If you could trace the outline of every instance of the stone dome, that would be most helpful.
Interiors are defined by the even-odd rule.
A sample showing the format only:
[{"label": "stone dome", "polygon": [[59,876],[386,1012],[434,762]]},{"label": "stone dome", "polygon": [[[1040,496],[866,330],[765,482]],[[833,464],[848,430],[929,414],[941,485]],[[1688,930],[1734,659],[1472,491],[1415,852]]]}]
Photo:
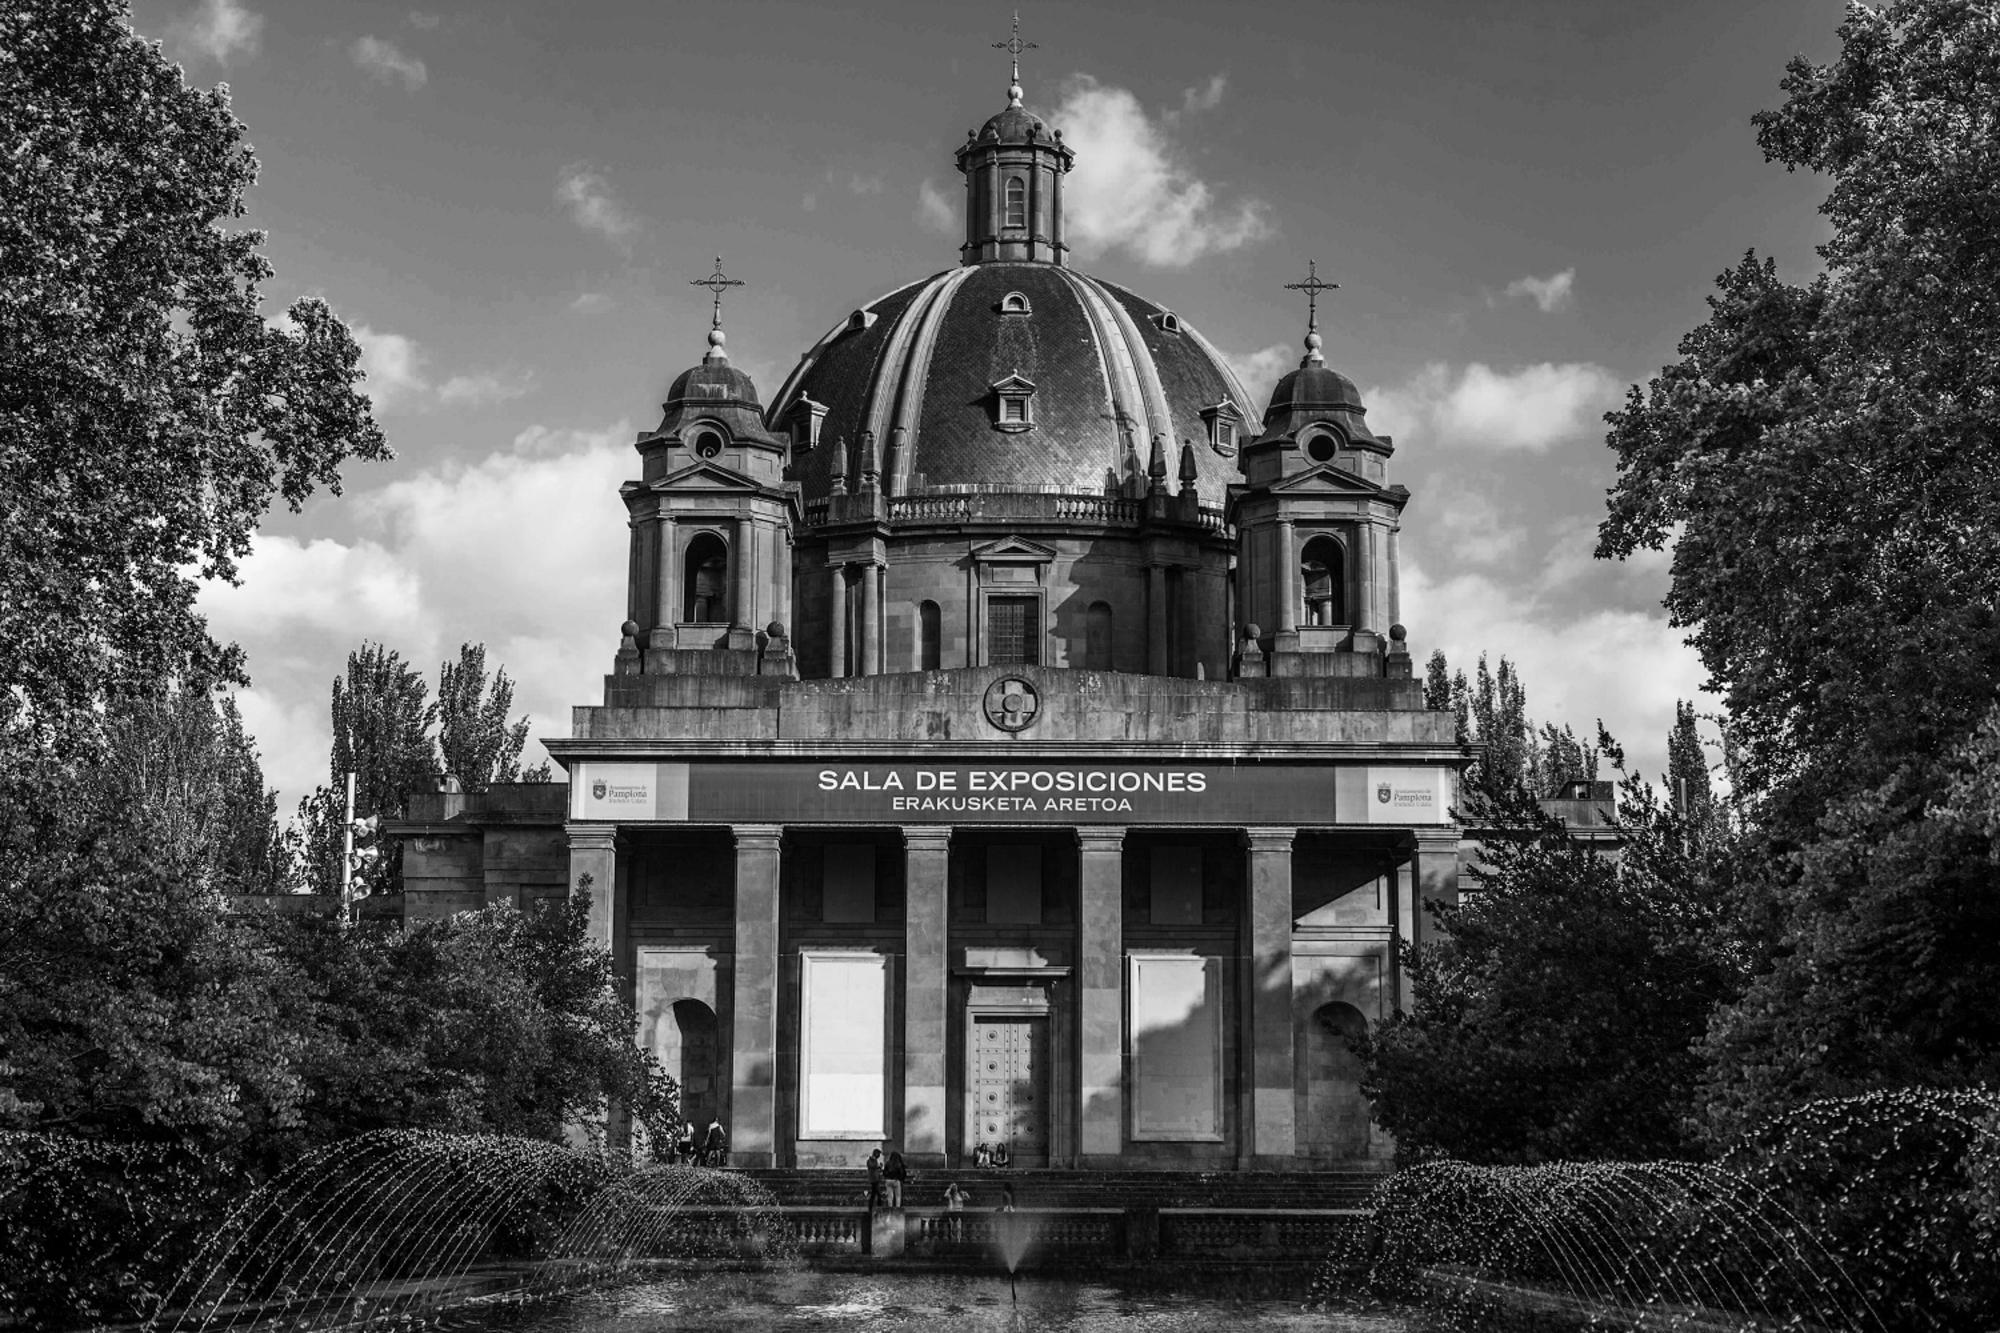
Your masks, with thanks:
[{"label": "stone dome", "polygon": [[[1161,437],[1171,486],[1178,488],[1184,442],[1192,445],[1196,489],[1203,505],[1222,505],[1226,486],[1238,479],[1236,430],[1211,431],[1218,412],[1239,431],[1257,420],[1244,388],[1211,343],[1171,311],[1112,283],[1052,263],[988,261],[942,273],[887,294],[854,312],[808,350],[772,400],[766,420],[777,428],[803,398],[826,408],[817,447],[795,459],[793,473],[808,501],[829,495],[836,470],[871,431],[888,494],[977,491],[1131,494],[1144,488],[1154,437]],[[1006,419],[1004,398],[1026,396],[1025,421]]]}]

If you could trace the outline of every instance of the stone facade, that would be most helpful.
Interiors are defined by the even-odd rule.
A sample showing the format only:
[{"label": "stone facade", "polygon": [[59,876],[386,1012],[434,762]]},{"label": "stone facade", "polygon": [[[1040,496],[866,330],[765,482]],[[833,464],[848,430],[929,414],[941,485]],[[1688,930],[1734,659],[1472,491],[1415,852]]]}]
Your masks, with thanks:
[{"label": "stone facade", "polygon": [[1463,757],[1448,714],[1425,710],[1398,614],[1396,538],[1408,492],[1388,480],[1393,443],[1370,432],[1355,386],[1323,364],[1316,332],[1254,426],[1244,390],[1212,347],[1174,311],[1069,269],[1061,235],[1061,180],[1074,156],[1014,91],[1009,104],[957,152],[968,190],[963,265],[857,308],[808,351],[767,408],[726,356],[719,318],[703,361],[674,380],[659,427],[638,437],[639,476],[622,489],[631,525],[628,609],[598,704],[576,707],[569,736],[545,740],[569,782],[422,799],[405,826],[406,913],[417,917],[582,888],[640,1014],[639,1038],[680,1082],[691,1119],[722,1118],[743,1165],[855,1166],[879,1145],[938,1168],[1003,1145],[1015,1163],[1188,1169],[1294,1169],[1385,1157],[1391,1147],[1369,1121],[1347,1039],[1408,1000],[1397,952],[1431,928],[1420,904],[1456,896],[1463,838],[1451,815]]}]

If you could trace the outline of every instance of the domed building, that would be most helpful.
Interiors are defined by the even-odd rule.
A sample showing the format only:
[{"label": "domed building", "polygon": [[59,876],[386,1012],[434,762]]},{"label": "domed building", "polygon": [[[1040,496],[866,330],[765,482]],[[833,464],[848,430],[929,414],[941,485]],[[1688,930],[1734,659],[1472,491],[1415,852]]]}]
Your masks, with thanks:
[{"label": "domed building", "polygon": [[1455,895],[1460,835],[1450,815],[1461,758],[1449,714],[1426,710],[1399,619],[1396,538],[1409,493],[1389,480],[1392,441],[1371,431],[1355,385],[1325,364],[1316,330],[1260,414],[1215,347],[1178,311],[1069,266],[1062,193],[1075,154],[1013,86],[1008,105],[957,148],[966,220],[958,265],[856,306],[810,348],[767,402],[729,361],[719,311],[706,356],[672,381],[659,425],[637,438],[638,476],[621,488],[630,523],[629,600],[600,704],[576,708],[572,735],[544,742],[568,772],[566,789],[439,795],[404,829],[408,914],[583,889],[641,1013],[641,1038],[681,1084],[688,1118],[724,1120],[738,1164],[856,1166],[876,1147],[899,1148],[917,1167],[963,1166],[1003,1145],[1014,1164],[1198,1170],[1299,1168],[1383,1157],[1345,1040],[1406,995],[1397,950],[1427,930],[1421,899]]}]

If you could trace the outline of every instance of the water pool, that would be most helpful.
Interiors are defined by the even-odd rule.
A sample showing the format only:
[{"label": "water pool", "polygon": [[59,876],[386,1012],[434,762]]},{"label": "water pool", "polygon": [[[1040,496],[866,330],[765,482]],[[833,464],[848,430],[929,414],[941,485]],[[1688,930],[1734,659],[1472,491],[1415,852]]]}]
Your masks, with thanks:
[{"label": "water pool", "polygon": [[1377,1310],[1325,1311],[1303,1309],[1305,1277],[1277,1283],[1172,1284],[1146,1279],[1119,1282],[1022,1275],[1015,1302],[1006,1275],[795,1271],[728,1273],[653,1281],[516,1313],[495,1312],[489,1323],[465,1311],[449,1321],[453,1329],[495,1328],[514,1333],[650,1333],[671,1331],[949,1329],[953,1332],[1075,1330],[1087,1333],[1219,1333],[1234,1328],[1322,1333],[1414,1333],[1418,1325],[1407,1317]]}]

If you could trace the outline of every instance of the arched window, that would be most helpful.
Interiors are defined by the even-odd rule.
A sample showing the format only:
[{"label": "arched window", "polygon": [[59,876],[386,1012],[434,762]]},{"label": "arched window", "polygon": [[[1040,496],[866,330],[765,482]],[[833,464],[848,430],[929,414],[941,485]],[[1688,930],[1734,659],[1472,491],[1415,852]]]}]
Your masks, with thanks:
[{"label": "arched window", "polygon": [[1020,176],[1009,176],[1005,186],[1005,226],[1009,228],[1025,228],[1027,224],[1026,213],[1025,184]]},{"label": "arched window", "polygon": [[1301,585],[1304,597],[1304,624],[1312,627],[1346,624],[1344,602],[1344,563],[1342,549],[1334,538],[1322,535],[1315,537],[1306,544],[1301,559]]},{"label": "arched window", "polygon": [[935,601],[925,600],[918,605],[918,670],[935,670],[941,667],[941,613],[939,605]]},{"label": "arched window", "polygon": [[1089,607],[1086,614],[1086,639],[1084,661],[1087,670],[1113,670],[1113,610],[1105,601],[1095,601]]},{"label": "arched window", "polygon": [[683,623],[721,623],[727,620],[728,554],[722,539],[711,533],[701,533],[689,542],[684,558]]}]

